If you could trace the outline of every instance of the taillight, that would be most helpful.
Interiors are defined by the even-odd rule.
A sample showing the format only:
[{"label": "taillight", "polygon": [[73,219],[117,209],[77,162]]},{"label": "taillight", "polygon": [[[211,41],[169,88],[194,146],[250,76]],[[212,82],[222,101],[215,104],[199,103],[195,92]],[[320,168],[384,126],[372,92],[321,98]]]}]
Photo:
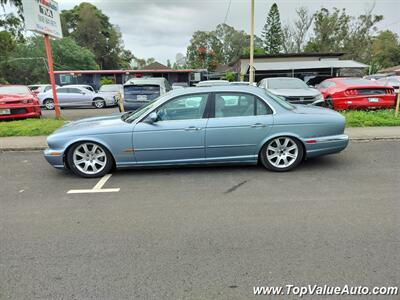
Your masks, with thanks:
[{"label": "taillight", "polygon": [[386,93],[389,94],[394,94],[394,92],[395,94],[394,89],[386,89]]},{"label": "taillight", "polygon": [[355,89],[349,89],[345,91],[345,94],[351,96],[358,95],[358,91]]}]

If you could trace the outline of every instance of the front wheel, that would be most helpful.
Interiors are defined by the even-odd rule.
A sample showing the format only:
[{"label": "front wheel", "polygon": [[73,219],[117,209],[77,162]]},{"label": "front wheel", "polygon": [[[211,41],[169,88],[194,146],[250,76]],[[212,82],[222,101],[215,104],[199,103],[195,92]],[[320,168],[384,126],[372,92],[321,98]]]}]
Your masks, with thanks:
[{"label": "front wheel", "polygon": [[67,155],[67,160],[71,170],[75,174],[79,176],[84,177],[91,178],[104,176],[106,174],[110,171],[113,165],[112,157],[110,153],[106,148],[99,144],[92,142],[82,142],[74,145],[69,151]]},{"label": "front wheel", "polygon": [[300,142],[296,139],[291,137],[286,137],[284,136],[275,138],[266,143],[262,148],[260,154],[260,159],[264,167],[270,170],[275,171],[282,172],[291,170],[298,166],[302,159],[304,154],[303,148]]}]

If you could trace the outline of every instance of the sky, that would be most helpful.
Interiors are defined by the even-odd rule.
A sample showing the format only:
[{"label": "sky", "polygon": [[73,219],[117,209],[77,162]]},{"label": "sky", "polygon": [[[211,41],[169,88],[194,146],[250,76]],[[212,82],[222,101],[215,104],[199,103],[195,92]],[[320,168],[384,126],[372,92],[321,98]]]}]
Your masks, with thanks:
[{"label": "sky", "polygon": [[[226,23],[239,29],[249,32],[250,22],[250,0],[98,0],[86,1],[92,3],[102,10],[110,19],[111,23],[119,27],[125,44],[125,48],[131,50],[134,55],[141,58],[153,57],[158,61],[165,64],[168,58],[173,62],[177,52],[185,54],[192,35],[197,30],[211,31],[219,24],[224,22],[226,17]],[[255,0],[255,33],[261,36],[261,31],[265,23],[268,10],[273,3],[277,2],[283,24],[289,24],[295,20],[297,7],[306,6],[310,12],[315,12],[322,7],[331,8],[345,8],[348,14],[357,16],[374,7],[374,13],[383,15],[384,19],[378,24],[378,29],[382,30],[389,29],[400,35],[400,0],[278,0],[274,1],[268,0]],[[70,9],[82,2],[74,0],[58,0],[61,9]],[[229,1],[232,2],[228,11]]]}]

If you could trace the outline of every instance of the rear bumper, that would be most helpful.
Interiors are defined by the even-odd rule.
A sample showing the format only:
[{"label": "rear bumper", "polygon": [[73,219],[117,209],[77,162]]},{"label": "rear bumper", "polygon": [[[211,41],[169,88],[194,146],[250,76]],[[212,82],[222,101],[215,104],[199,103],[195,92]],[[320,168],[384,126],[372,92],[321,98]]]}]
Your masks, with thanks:
[{"label": "rear bumper", "polygon": [[44,156],[48,163],[54,167],[54,168],[61,169],[65,169],[64,158],[63,160],[64,155],[65,154],[61,151],[50,149],[45,149],[44,152]]},{"label": "rear bumper", "polygon": [[[356,98],[354,97],[347,97],[344,99],[336,99],[333,96],[333,105],[334,109],[340,110],[353,109],[363,109],[386,108],[390,108],[394,107],[395,103],[395,95],[390,95],[378,96],[380,95],[375,96],[372,95],[370,96]],[[369,99],[372,98],[379,98],[378,102],[371,102]]]},{"label": "rear bumper", "polygon": [[344,134],[339,135],[325,137],[311,138],[303,140],[306,150],[306,158],[316,157],[318,156],[336,153],[340,152],[346,148],[349,142],[349,137]]}]

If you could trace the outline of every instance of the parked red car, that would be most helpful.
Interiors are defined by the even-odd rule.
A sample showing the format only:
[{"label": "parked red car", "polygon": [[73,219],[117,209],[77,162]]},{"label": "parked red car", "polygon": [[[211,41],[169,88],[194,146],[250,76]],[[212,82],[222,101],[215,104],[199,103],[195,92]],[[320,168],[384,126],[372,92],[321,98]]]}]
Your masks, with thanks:
[{"label": "parked red car", "polygon": [[41,116],[41,112],[38,100],[36,96],[31,92],[27,86],[19,85],[0,85],[0,120],[6,119],[29,118],[36,118]]},{"label": "parked red car", "polygon": [[327,106],[336,110],[378,108],[392,108],[395,104],[395,93],[393,88],[380,84],[376,82],[361,78],[330,78],[320,83],[317,87],[324,97]]}]

